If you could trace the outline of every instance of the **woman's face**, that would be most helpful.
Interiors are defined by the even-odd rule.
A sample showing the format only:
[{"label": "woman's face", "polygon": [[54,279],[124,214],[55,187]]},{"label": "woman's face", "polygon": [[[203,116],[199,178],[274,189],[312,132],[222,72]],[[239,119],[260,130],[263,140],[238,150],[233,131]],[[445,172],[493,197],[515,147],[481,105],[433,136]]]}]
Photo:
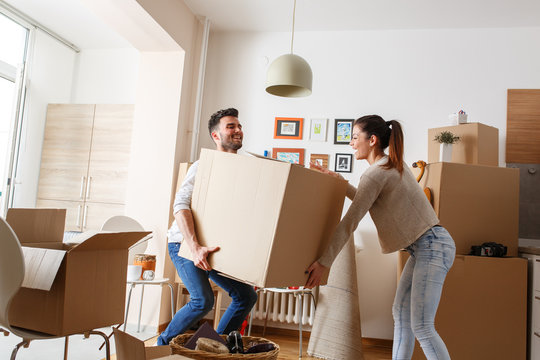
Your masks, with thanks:
[{"label": "woman's face", "polygon": [[351,140],[350,145],[355,151],[355,158],[358,160],[367,159],[369,153],[371,148],[370,145],[370,139],[366,132],[362,131],[361,127],[357,125],[358,126],[354,126]]}]

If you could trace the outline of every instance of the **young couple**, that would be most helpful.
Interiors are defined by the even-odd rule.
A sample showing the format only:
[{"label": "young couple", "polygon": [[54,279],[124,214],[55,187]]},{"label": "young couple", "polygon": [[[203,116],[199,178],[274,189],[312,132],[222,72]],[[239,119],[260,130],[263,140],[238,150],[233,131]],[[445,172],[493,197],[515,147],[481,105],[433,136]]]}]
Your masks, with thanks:
[{"label": "young couple", "polygon": [[[386,121],[376,114],[359,118],[354,123],[351,144],[357,160],[366,160],[371,166],[362,174],[358,187],[348,186],[347,195],[352,201],[347,213],[338,225],[324,254],[307,269],[309,275],[306,288],[318,286],[322,277],[368,210],[376,226],[383,253],[390,253],[405,248],[411,255],[404,268],[396,293],[393,306],[394,328],[393,359],[410,359],[413,353],[415,336],[419,341],[428,360],[437,359],[450,359],[446,346],[434,328],[434,320],[446,275],[453,263],[455,255],[455,245],[447,230],[438,225],[439,221],[429,202],[409,169],[403,164],[403,135],[400,123],[394,120]],[[175,222],[169,231],[169,254],[191,296],[191,301],[178,311],[167,328],[159,337],[158,344],[166,344],[175,336],[189,329],[211,309],[213,304],[213,295],[209,282],[209,278],[228,292],[233,301],[219,322],[218,332],[223,334],[238,328],[257,300],[256,294],[250,286],[221,276],[211,269],[206,259],[207,255],[219,249],[199,246],[194,230],[190,204],[197,165],[196,161],[191,167],[176,197],[174,206]],[[213,114],[209,122],[209,132],[219,151],[236,152],[242,145],[243,134],[236,109],[225,109]],[[194,262],[178,257],[180,242],[189,247],[194,257]],[[313,168],[333,176],[341,176],[312,163]],[[384,152],[388,147],[388,155]]]}]

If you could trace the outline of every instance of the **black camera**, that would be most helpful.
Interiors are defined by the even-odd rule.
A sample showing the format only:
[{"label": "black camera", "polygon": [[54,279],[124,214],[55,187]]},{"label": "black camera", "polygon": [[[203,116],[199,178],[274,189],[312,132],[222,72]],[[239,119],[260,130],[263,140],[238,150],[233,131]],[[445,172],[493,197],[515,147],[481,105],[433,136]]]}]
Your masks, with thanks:
[{"label": "black camera", "polygon": [[501,244],[493,242],[486,242],[481,245],[477,246],[471,246],[471,250],[469,255],[481,256],[492,257],[504,257],[507,253],[507,247]]}]

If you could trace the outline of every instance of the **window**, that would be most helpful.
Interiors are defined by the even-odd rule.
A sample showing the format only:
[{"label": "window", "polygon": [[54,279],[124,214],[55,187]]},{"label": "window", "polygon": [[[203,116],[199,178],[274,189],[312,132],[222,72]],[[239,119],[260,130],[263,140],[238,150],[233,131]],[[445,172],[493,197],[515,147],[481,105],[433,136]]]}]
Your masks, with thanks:
[{"label": "window", "polygon": [[0,39],[0,215],[5,216],[5,211],[10,203],[11,176],[15,161],[19,130],[24,90],[24,83],[23,79],[28,43],[29,29],[0,12],[0,33],[4,35]]}]

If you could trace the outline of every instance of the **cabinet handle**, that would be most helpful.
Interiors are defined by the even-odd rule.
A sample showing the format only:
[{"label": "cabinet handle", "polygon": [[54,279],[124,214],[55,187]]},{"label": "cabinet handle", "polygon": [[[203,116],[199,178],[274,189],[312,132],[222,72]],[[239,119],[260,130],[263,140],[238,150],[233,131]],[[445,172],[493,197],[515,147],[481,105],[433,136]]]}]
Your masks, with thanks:
[{"label": "cabinet handle", "polygon": [[540,259],[535,259],[536,262],[540,262]]},{"label": "cabinet handle", "polygon": [[540,300],[540,297],[539,296],[535,296],[536,301],[537,300]]},{"label": "cabinet handle", "polygon": [[87,219],[88,205],[85,205],[85,208],[83,214],[83,231],[87,226]]},{"label": "cabinet handle", "polygon": [[90,187],[92,179],[91,175],[88,179],[86,190],[86,199],[87,201],[90,197],[89,198],[90,192]]},{"label": "cabinet handle", "polygon": [[80,200],[84,199],[83,198],[84,190],[85,181],[86,177],[84,176],[82,176],[81,179],[81,183],[80,196]]},{"label": "cabinet handle", "polygon": [[81,220],[81,211],[82,205],[78,205],[77,222],[77,228],[80,230],[78,231],[82,231]]},{"label": "cabinet handle", "polygon": [[540,338],[540,334],[538,332],[534,332],[534,335]]}]

